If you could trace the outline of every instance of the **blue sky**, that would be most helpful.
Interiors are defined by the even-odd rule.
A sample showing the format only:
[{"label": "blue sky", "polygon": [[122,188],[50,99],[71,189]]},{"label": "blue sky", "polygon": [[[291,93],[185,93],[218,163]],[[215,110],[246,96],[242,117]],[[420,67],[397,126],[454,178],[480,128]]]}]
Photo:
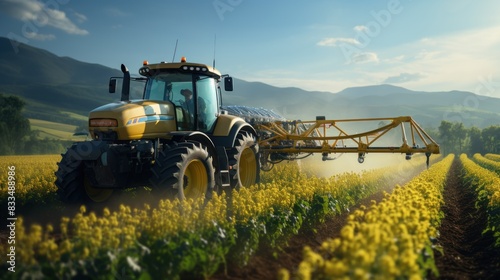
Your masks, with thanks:
[{"label": "blue sky", "polygon": [[344,1],[326,0],[310,1],[218,0],[120,1],[30,0],[0,0],[0,35],[48,50],[60,56],[67,56],[86,62],[97,63],[118,69],[122,62],[135,74],[144,60],[155,62],[172,60],[175,44],[178,39],[176,60],[185,55],[189,61],[212,64],[214,53],[214,36],[216,36],[216,66],[222,72],[247,81],[259,81],[282,87],[299,87],[304,89],[337,92],[347,87],[388,83],[414,90],[434,91],[465,90],[488,96],[500,97],[500,1],[445,0],[441,1],[421,0]]}]

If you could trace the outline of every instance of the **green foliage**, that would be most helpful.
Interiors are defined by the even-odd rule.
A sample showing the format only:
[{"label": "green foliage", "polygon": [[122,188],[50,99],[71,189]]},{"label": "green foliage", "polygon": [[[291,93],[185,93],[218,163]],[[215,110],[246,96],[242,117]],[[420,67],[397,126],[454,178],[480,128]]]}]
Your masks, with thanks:
[{"label": "green foliage", "polygon": [[421,269],[423,275],[422,276],[424,279],[427,274],[428,271],[432,273],[435,277],[439,277],[439,272],[436,266],[435,261],[434,252],[433,248],[435,248],[433,245],[427,244],[418,257],[417,261]]},{"label": "green foliage", "polygon": [[7,96],[0,94],[0,154],[13,154],[20,150],[20,146],[22,143],[23,138],[29,135],[30,131],[30,125],[29,120],[22,116],[22,111],[25,105],[25,102],[19,98],[14,96]]},{"label": "green foliage", "polygon": [[259,246],[259,242],[261,233],[265,233],[265,225],[260,222],[257,218],[252,218],[246,224],[238,223],[234,226],[235,230],[237,243],[230,250],[228,255],[228,259],[232,262],[233,265],[244,266],[247,264],[251,256],[255,254]]},{"label": "green foliage", "polygon": [[65,151],[67,147],[71,145],[71,141],[56,140],[48,139],[39,139],[39,131],[31,131],[30,123],[28,119],[23,116],[23,110],[26,104],[23,100],[18,97],[0,94],[0,155],[25,154],[48,154],[61,153]]},{"label": "green foliage", "polygon": [[470,156],[476,153],[500,153],[500,125],[492,125],[481,130],[476,127],[467,128],[461,123],[442,121],[438,129],[439,133],[437,141],[440,145],[442,154],[445,155],[452,153],[459,154],[467,152]]}]

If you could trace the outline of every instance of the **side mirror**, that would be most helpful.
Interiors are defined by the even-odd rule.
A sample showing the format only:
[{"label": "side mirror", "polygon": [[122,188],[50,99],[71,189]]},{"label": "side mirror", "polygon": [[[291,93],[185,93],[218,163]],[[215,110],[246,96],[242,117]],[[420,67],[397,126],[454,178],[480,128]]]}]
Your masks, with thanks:
[{"label": "side mirror", "polygon": [[114,78],[110,78],[109,85],[109,93],[115,93],[116,91],[116,79]]},{"label": "side mirror", "polygon": [[225,77],[224,80],[224,90],[227,91],[233,91],[233,78],[231,77]]}]

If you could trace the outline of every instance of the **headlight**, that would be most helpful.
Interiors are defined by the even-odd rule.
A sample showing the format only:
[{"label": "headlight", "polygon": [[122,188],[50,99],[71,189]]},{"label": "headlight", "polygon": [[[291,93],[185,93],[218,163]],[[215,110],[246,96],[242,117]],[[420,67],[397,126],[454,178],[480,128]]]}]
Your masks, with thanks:
[{"label": "headlight", "polygon": [[142,66],[139,70],[139,74],[143,75],[147,75],[151,74],[150,71],[149,67],[145,66],[143,68]]},{"label": "headlight", "polygon": [[205,67],[197,66],[189,66],[185,65],[180,68],[185,71],[202,72],[206,72],[209,70]]},{"label": "headlight", "polygon": [[118,123],[116,119],[90,119],[89,122],[89,126],[92,127],[117,127],[118,125]]}]

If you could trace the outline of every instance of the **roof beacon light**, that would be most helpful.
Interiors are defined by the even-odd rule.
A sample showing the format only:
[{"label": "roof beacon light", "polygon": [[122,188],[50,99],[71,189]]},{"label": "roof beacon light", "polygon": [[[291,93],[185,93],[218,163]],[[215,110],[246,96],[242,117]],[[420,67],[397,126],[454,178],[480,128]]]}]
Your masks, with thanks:
[{"label": "roof beacon light", "polygon": [[143,62],[143,66],[147,66],[149,64],[147,60],[144,60]]},{"label": "roof beacon light", "polygon": [[183,63],[187,62],[186,57],[182,56],[184,57],[181,57],[181,63]]}]

